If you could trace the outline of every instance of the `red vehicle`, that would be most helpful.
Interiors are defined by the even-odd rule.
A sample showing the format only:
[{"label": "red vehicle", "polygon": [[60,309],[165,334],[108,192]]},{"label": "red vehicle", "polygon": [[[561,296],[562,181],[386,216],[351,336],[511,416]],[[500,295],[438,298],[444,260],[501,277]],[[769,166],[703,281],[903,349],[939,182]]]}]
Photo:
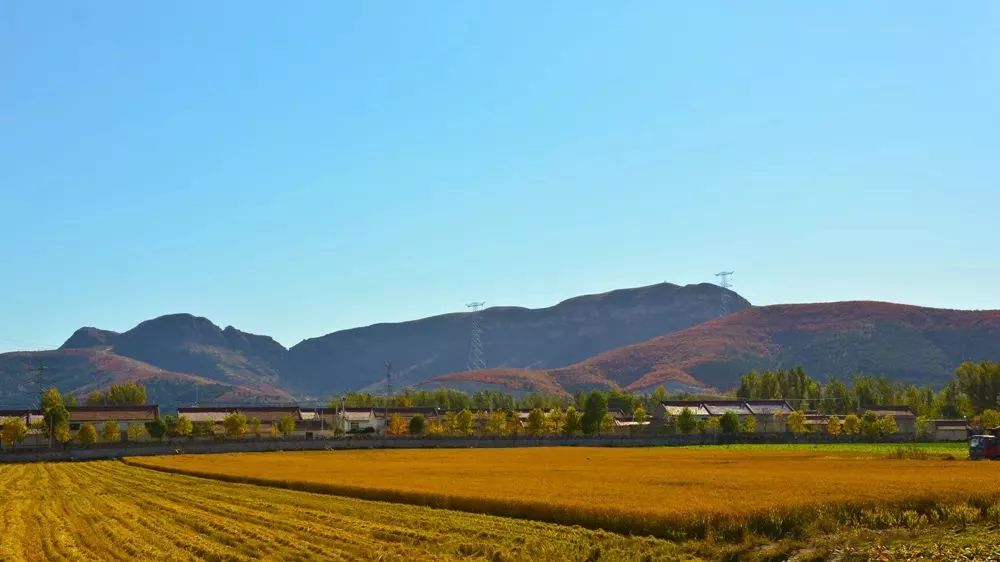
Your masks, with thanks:
[{"label": "red vehicle", "polygon": [[994,435],[985,434],[983,435],[975,435],[971,437],[969,445],[969,458],[972,460],[987,459],[991,460],[1000,459],[1000,438]]}]

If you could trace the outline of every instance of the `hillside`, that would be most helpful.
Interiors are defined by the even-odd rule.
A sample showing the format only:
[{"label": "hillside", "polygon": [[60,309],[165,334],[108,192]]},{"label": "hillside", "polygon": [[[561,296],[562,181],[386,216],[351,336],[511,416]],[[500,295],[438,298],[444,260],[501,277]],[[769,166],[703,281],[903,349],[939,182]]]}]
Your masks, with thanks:
[{"label": "hillside", "polygon": [[[605,351],[692,326],[718,316],[722,288],[709,284],[680,286],[666,283],[573,298],[547,308],[494,307],[480,311],[486,363],[490,369],[525,369],[542,370],[567,365]],[[322,395],[365,387],[378,391],[384,388],[384,362],[391,361],[394,367],[393,384],[399,386],[419,384],[436,376],[465,370],[468,358],[471,318],[470,313],[454,313],[407,322],[376,325],[337,332],[302,342],[289,350],[281,378],[285,384],[301,393]],[[730,292],[731,310],[741,310],[751,305],[737,294]]]},{"label": "hillside", "polygon": [[[203,402],[224,401],[287,401],[292,397],[281,389],[264,385],[251,386],[228,383],[196,375],[168,371],[141,361],[118,355],[105,349],[89,348],[75,348],[36,352],[17,352],[0,354],[0,405],[7,407],[31,406],[36,403],[39,388],[54,385],[63,391],[75,394],[82,399],[89,392],[127,381],[138,381],[146,385],[150,398],[168,408],[178,405],[192,403],[198,400]],[[39,365],[45,365],[41,382],[37,378],[36,371]]]},{"label": "hillside", "polygon": [[956,311],[877,302],[841,302],[755,307],[684,330],[600,354],[565,368],[552,370],[547,373],[564,388],[573,388],[590,379],[605,378],[617,386],[638,391],[647,390],[664,383],[694,382],[722,389],[734,388],[742,374],[749,370],[801,366],[813,376],[822,377],[832,374],[846,376],[853,372],[881,374],[906,382],[941,385],[953,375],[955,367],[964,360],[995,360],[1000,358],[1000,311]]}]

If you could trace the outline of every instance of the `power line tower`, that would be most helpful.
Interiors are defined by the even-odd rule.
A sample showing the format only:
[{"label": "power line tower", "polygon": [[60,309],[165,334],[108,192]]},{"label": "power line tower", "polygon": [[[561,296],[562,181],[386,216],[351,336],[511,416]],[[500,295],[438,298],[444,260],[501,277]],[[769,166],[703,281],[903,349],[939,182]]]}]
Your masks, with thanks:
[{"label": "power line tower", "polygon": [[728,291],[733,285],[729,282],[729,277],[735,273],[734,271],[722,271],[714,275],[719,278],[719,285],[723,290],[721,293],[719,316],[724,316],[729,314],[730,295]]},{"label": "power line tower", "polygon": [[467,366],[467,370],[480,370],[485,369],[486,365],[484,358],[484,346],[482,340],[482,327],[480,313],[486,302],[473,302],[466,305],[471,311],[471,320],[472,324],[471,328],[469,358]]},{"label": "power line tower", "polygon": [[386,385],[387,391],[384,406],[384,422],[385,426],[383,431],[388,434],[389,424],[389,406],[392,394],[392,384],[391,380],[392,374],[392,364],[389,360],[385,362],[386,376]]}]

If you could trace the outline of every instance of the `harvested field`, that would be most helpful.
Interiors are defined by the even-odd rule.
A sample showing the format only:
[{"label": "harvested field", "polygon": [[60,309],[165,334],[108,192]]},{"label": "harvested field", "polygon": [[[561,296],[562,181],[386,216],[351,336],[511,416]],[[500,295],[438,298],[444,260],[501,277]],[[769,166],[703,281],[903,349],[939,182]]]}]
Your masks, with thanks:
[{"label": "harvested field", "polygon": [[479,560],[581,560],[597,551],[607,560],[675,559],[679,547],[660,539],[638,538],[536,522],[377,502],[207,480],[135,468],[114,460],[79,463],[0,464],[0,518],[5,532],[0,533],[0,561],[105,560]]},{"label": "harvested field", "polygon": [[475,449],[451,450],[390,450],[189,455],[129,459],[137,465],[229,480],[573,524],[637,534],[648,534],[672,538],[697,538],[713,535],[731,540],[750,534],[781,537],[822,527],[826,531],[838,525],[890,525],[906,512],[907,516],[935,521],[949,518],[945,509],[960,504],[985,513],[1000,495],[996,463],[931,458],[927,460],[890,459],[887,454],[873,455],[868,447],[861,452],[843,448],[829,450],[681,448],[630,449],[596,448]]}]

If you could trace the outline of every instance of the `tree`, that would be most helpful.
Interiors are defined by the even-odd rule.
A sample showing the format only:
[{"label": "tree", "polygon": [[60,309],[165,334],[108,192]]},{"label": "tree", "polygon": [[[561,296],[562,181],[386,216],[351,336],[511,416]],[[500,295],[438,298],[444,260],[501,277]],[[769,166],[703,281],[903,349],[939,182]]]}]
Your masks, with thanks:
[{"label": "tree", "polygon": [[860,426],[860,430],[863,435],[867,437],[872,437],[877,436],[879,432],[878,423],[878,416],[870,410],[865,412],[861,418]]},{"label": "tree", "polygon": [[527,420],[527,430],[529,434],[535,437],[538,437],[545,433],[546,420],[543,411],[539,408],[535,408],[530,411]]},{"label": "tree", "polygon": [[249,431],[255,437],[260,437],[260,432],[261,420],[257,417],[250,417],[247,422]]},{"label": "tree", "polygon": [[102,427],[101,439],[106,442],[112,442],[120,440],[120,431],[118,423],[110,420],[104,423]]},{"label": "tree", "polygon": [[424,433],[426,425],[426,418],[420,414],[416,414],[410,421],[408,425],[409,433],[413,435],[419,435]]},{"label": "tree", "polygon": [[973,421],[980,425],[985,429],[992,429],[1000,426],[1000,411],[992,409],[984,409],[979,415],[974,417]]},{"label": "tree", "polygon": [[676,422],[677,430],[684,434],[689,434],[695,431],[698,421],[693,411],[689,407],[684,407],[676,418]]},{"label": "tree", "polygon": [[120,385],[111,385],[106,392],[97,391],[91,392],[86,398],[86,404],[89,406],[97,406],[108,405],[112,406],[123,405],[144,405],[148,396],[145,387],[134,382],[128,382]]},{"label": "tree", "polygon": [[828,434],[832,436],[836,436],[840,434],[843,428],[843,424],[839,418],[835,415],[831,415],[828,420],[826,429]]},{"label": "tree", "polygon": [[985,361],[980,363],[964,362],[956,369],[956,381],[959,389],[970,401],[974,411],[980,411],[997,406],[1000,401],[1000,362],[991,362]]},{"label": "tree", "polygon": [[392,413],[388,419],[387,430],[388,434],[396,436],[406,433],[407,429],[407,422],[397,413]]},{"label": "tree", "polygon": [[163,419],[158,416],[156,416],[153,420],[145,424],[145,428],[148,434],[153,438],[162,441],[163,436],[167,433],[167,426]]},{"label": "tree", "polygon": [[70,431],[70,427],[68,422],[59,422],[54,426],[52,435],[55,441],[64,445],[70,441],[72,437]]},{"label": "tree", "polygon": [[605,415],[601,422],[600,431],[603,433],[613,433],[615,430],[615,419],[613,415],[609,412],[605,414]]},{"label": "tree", "polygon": [[502,436],[506,434],[507,424],[507,418],[505,413],[499,409],[490,414],[487,420],[485,430],[488,435],[498,436]]},{"label": "tree", "polygon": [[843,424],[842,433],[849,435],[857,435],[860,431],[860,418],[854,414],[850,414],[845,417]]},{"label": "tree", "polygon": [[96,443],[98,439],[97,431],[95,427],[92,423],[88,422],[81,425],[77,433],[77,438],[83,445],[90,445]]},{"label": "tree", "polygon": [[3,419],[3,427],[0,433],[0,439],[5,447],[13,448],[18,444],[24,441],[28,433],[28,429],[23,418],[19,417],[9,417]]},{"label": "tree", "polygon": [[[69,413],[66,407],[67,400],[61,395],[56,387],[51,387],[41,394],[39,401],[42,412],[47,434],[49,438],[64,443],[69,442]],[[60,432],[59,436],[56,435],[56,428],[60,428]],[[65,437],[61,441],[59,437]],[[72,395],[65,397],[69,399]],[[65,425],[65,429],[60,427]]]},{"label": "tree", "polygon": [[726,433],[734,433],[738,431],[740,423],[737,415],[733,412],[729,411],[724,413],[719,420],[719,424],[722,431]]},{"label": "tree", "polygon": [[192,422],[192,429],[191,436],[211,436],[215,435],[215,428],[214,423],[207,421]]},{"label": "tree", "polygon": [[143,424],[139,423],[129,423],[127,430],[127,436],[130,441],[140,440],[146,432]]},{"label": "tree", "polygon": [[721,426],[720,417],[710,417],[705,419],[703,425],[704,431],[709,432],[714,434],[719,432]]},{"label": "tree", "polygon": [[581,428],[584,433],[589,434],[594,434],[601,430],[601,425],[607,412],[608,414],[607,400],[604,394],[594,390],[587,395],[581,420]]},{"label": "tree", "polygon": [[641,404],[634,409],[633,414],[633,419],[640,427],[647,422],[649,417],[646,409],[645,409]]},{"label": "tree", "polygon": [[242,412],[229,412],[223,419],[223,426],[226,436],[231,437],[242,437],[247,433],[248,429],[247,418]]},{"label": "tree", "polygon": [[278,428],[281,433],[286,436],[290,435],[295,431],[296,427],[296,422],[295,417],[291,414],[283,416],[278,423]]},{"label": "tree", "polygon": [[455,431],[460,434],[466,436],[471,435],[473,430],[474,416],[466,407],[455,416]]},{"label": "tree", "polygon": [[565,416],[564,411],[560,408],[556,408],[550,412],[547,418],[547,431],[551,434],[557,435],[562,433],[565,421]]},{"label": "tree", "polygon": [[439,435],[443,434],[445,430],[443,425],[441,421],[435,420],[430,420],[427,427],[427,433],[430,435]]},{"label": "tree", "polygon": [[890,435],[898,432],[898,426],[894,417],[890,415],[886,415],[877,420],[877,427],[879,435]]},{"label": "tree", "polygon": [[269,430],[269,434],[271,438],[276,438],[280,436],[280,431],[277,424],[273,423],[271,423]]},{"label": "tree", "polygon": [[796,434],[806,433],[807,429],[805,423],[806,418],[803,412],[795,410],[787,415],[787,423],[789,431]]},{"label": "tree", "polygon": [[751,415],[747,415],[744,419],[739,430],[744,433],[755,433],[757,430],[757,425],[755,416]]},{"label": "tree", "polygon": [[580,431],[581,423],[581,416],[577,411],[575,407],[571,406],[566,409],[562,431],[564,435],[571,436]]}]

